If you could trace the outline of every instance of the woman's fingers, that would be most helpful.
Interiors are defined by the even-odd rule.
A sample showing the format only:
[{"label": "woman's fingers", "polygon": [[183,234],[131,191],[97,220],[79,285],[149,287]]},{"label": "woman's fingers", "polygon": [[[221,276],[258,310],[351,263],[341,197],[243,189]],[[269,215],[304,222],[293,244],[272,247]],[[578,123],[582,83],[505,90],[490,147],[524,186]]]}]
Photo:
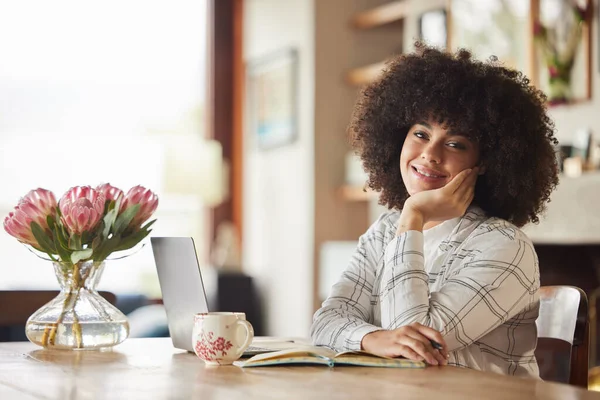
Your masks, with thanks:
[{"label": "woman's fingers", "polygon": [[447,365],[448,363],[449,355],[446,354],[441,351],[443,350],[436,349],[435,352],[437,358],[440,359],[440,358],[444,361],[440,362],[440,365]]},{"label": "woman's fingers", "polygon": [[426,361],[425,358],[420,355],[409,347],[404,345],[399,345],[398,350],[398,355],[414,361]]},{"label": "woman's fingers", "polygon": [[410,325],[418,332],[430,340],[437,342],[445,348],[446,346],[445,340],[440,332],[434,329],[419,323],[414,323]]},{"label": "woman's fingers", "polygon": [[446,365],[447,353],[445,349],[437,350],[437,344],[433,345],[431,341],[435,341],[445,348],[446,345],[440,333],[435,330],[417,323],[409,325],[392,330],[384,330],[376,331],[366,335],[363,339],[361,346],[364,350],[374,354],[389,357],[405,357],[412,360],[419,361],[424,361],[432,365]]},{"label": "woman's fingers", "polygon": [[479,176],[480,167],[477,166],[473,168],[471,173],[468,178],[469,183],[469,187],[474,187]]},{"label": "woman's fingers", "polygon": [[420,342],[425,346],[425,350],[433,356],[437,360],[438,364],[442,365],[446,365],[446,358],[440,351],[435,349],[432,344],[430,339],[429,339],[414,329],[409,330],[411,331],[407,331],[406,335]]},{"label": "woman's fingers", "polygon": [[414,352],[420,356],[428,363],[432,365],[439,365],[439,362],[433,353],[433,349],[429,350],[425,344],[418,340],[411,337],[407,335],[402,335],[398,340],[398,344],[405,346],[409,348]]},{"label": "woman's fingers", "polygon": [[456,204],[463,212],[462,208],[466,209],[470,204],[474,197],[474,190],[478,175],[478,167],[474,167],[471,171],[468,176],[463,179],[460,186],[456,189],[452,195],[456,200]]},{"label": "woman's fingers", "polygon": [[465,169],[456,175],[449,183],[444,186],[449,193],[455,193],[461,186],[466,179],[472,174],[473,170],[471,169]]},{"label": "woman's fingers", "polygon": [[[469,189],[474,188],[478,177],[479,168],[477,167],[472,168],[474,169],[462,171],[460,172],[462,173],[466,171],[471,171],[463,180],[462,178],[461,184],[455,189],[454,193],[460,196],[464,193],[466,193]],[[457,178],[460,174],[456,176]]]},{"label": "woman's fingers", "polygon": [[474,197],[474,187],[469,187],[462,196],[461,201],[467,208],[470,203],[471,203]]},{"label": "woman's fingers", "polygon": [[411,326],[418,332],[424,336],[429,340],[431,340],[440,345],[443,348],[439,350],[446,359],[448,356],[448,348],[446,343],[441,333],[434,329],[418,323],[413,323]]},{"label": "woman's fingers", "polygon": [[470,175],[467,179],[468,183],[467,189],[465,192],[464,202],[465,202],[467,206],[471,203],[474,197],[475,186],[479,175],[478,173],[479,171],[479,167],[475,167]]}]

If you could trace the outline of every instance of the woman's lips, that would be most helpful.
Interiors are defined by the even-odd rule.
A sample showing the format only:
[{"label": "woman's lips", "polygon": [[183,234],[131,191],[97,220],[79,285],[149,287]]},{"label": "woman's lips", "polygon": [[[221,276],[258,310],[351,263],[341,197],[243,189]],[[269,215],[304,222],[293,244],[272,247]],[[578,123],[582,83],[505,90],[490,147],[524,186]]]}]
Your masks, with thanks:
[{"label": "woman's lips", "polygon": [[411,166],[411,169],[414,175],[420,180],[431,183],[435,183],[444,182],[446,179],[446,175],[440,172],[432,170],[427,168],[421,167]]}]

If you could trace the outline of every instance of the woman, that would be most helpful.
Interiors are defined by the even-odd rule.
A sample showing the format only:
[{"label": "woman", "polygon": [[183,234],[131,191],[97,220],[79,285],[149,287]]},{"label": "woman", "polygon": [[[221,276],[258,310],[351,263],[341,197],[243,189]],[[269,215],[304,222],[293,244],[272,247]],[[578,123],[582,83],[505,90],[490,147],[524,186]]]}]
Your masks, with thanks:
[{"label": "woman", "polygon": [[536,223],[558,181],[553,124],[546,114],[546,97],[519,72],[503,67],[494,58],[487,62],[475,61],[467,49],[451,54],[417,43],[415,52],[391,61],[380,79],[363,90],[357,103],[350,127],[354,146],[369,176],[368,187],[380,193],[380,203],[390,208],[362,236],[349,266],[315,315],[311,333],[314,344],[339,350],[364,350],[378,355],[423,360],[432,365],[452,365],[521,376],[540,376],[534,354],[537,338],[539,273],[537,256],[530,240],[519,228],[530,222]]}]

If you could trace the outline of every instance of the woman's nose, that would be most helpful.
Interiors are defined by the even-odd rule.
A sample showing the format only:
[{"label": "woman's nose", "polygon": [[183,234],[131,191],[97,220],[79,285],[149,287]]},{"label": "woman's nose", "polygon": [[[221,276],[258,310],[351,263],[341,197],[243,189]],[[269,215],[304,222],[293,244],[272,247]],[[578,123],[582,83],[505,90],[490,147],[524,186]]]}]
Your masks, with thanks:
[{"label": "woman's nose", "polygon": [[428,143],[423,149],[421,157],[425,161],[433,163],[440,164],[442,160],[442,152],[438,145],[434,143]]}]

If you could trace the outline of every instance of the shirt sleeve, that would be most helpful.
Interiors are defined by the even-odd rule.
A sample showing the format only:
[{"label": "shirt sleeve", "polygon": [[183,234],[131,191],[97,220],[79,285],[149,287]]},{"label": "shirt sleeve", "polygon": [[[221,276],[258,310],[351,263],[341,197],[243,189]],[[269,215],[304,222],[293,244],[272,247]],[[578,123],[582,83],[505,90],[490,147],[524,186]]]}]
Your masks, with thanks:
[{"label": "shirt sleeve", "polygon": [[462,258],[458,267],[452,266],[448,277],[438,291],[429,293],[428,276],[424,268],[423,233],[416,231],[408,231],[395,238],[387,245],[385,253],[385,265],[381,283],[381,322],[384,329],[393,329],[417,322],[441,332],[447,343],[449,351],[454,351],[469,345],[525,309],[536,301],[539,284],[539,277],[537,257],[530,241],[524,234],[510,236],[498,230],[491,230],[466,240],[455,256]]},{"label": "shirt sleeve", "polygon": [[377,262],[381,259],[385,234],[384,213],[369,229],[361,238],[348,266],[337,283],[332,287],[329,297],[323,302],[322,306],[314,315],[311,330],[311,337],[314,345],[328,347],[337,351],[360,350],[362,338],[367,334],[383,328],[373,325],[373,307],[371,303],[375,279]]}]

